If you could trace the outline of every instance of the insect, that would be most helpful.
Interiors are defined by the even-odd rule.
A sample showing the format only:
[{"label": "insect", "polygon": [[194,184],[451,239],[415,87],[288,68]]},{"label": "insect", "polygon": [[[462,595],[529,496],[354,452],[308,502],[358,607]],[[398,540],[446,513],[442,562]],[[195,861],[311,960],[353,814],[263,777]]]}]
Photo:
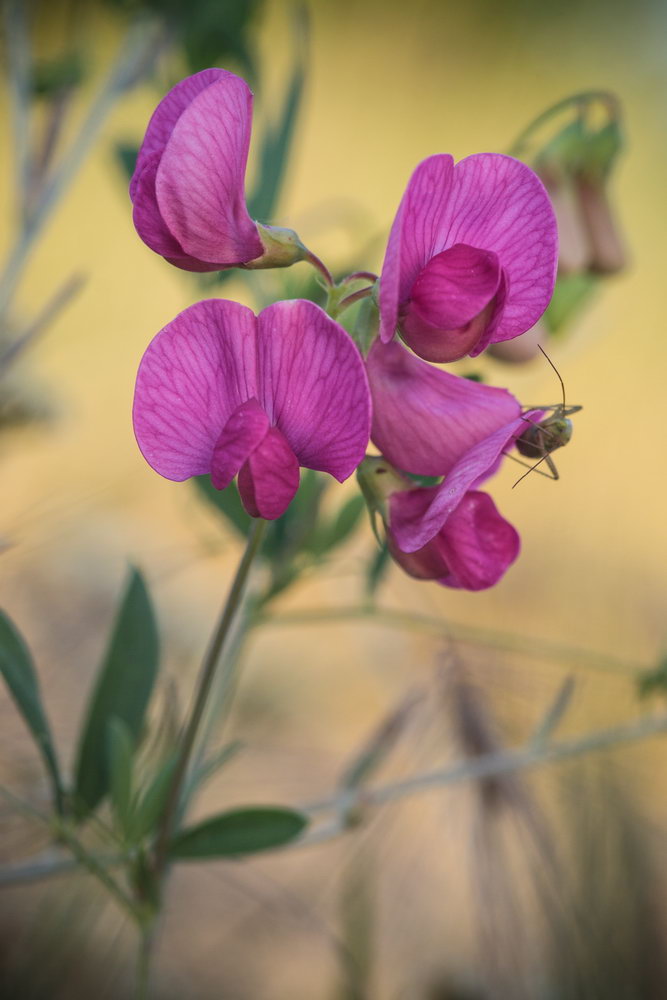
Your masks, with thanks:
[{"label": "insect", "polygon": [[[573,426],[569,417],[583,408],[579,406],[567,406],[564,384],[560,374],[551,360],[543,349],[538,347],[556,374],[560,383],[562,394],[562,402],[555,405],[535,407],[535,409],[550,410],[550,415],[535,423],[527,420],[527,427],[515,441],[516,447],[520,454],[529,459],[537,459],[513,485],[513,489],[533,471],[556,481],[559,477],[558,471],[550,453],[567,444],[572,436]],[[537,468],[544,462],[548,466],[548,473]],[[528,464],[509,454],[513,460],[525,466]]]}]

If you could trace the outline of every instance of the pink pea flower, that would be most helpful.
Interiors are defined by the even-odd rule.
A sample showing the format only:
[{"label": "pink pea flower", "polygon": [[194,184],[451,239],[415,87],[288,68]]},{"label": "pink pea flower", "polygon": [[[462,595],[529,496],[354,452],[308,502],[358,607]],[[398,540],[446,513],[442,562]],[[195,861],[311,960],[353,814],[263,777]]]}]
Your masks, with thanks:
[{"label": "pink pea flower", "polygon": [[404,496],[410,498],[412,515],[418,517],[434,500],[439,487],[419,487],[391,466],[384,457],[367,457],[358,470],[358,478],[371,510],[380,513],[385,526],[387,545],[394,560],[412,577],[424,580],[433,580],[445,586],[476,591],[489,588],[497,583],[517,557],[520,550],[520,538],[514,527],[500,515],[488,494],[475,490],[465,491],[456,505],[433,536],[421,546],[406,550],[395,529],[397,499]]},{"label": "pink pea flower", "polygon": [[541,181],[529,167],[505,154],[481,153],[455,163],[449,154],[435,155],[423,161],[413,173],[394,220],[383,265],[380,286],[380,340],[391,341],[397,328],[408,345],[421,357],[434,362],[450,362],[468,355],[475,357],[490,344],[515,338],[534,325],[547,307],[553,291],[557,261],[557,230],[553,209]]},{"label": "pink pea flower", "polygon": [[239,266],[281,266],[299,259],[300,251],[295,233],[258,225],[250,217],[246,207],[244,184],[250,138],[253,94],[243,79],[222,69],[206,69],[181,81],[161,101],[150,119],[130,186],[134,224],[141,238],[149,247],[175,265],[186,270],[204,272]]},{"label": "pink pea flower", "polygon": [[419,579],[433,580],[447,587],[476,591],[495,586],[520,553],[520,538],[515,528],[500,515],[492,499],[486,492],[468,491],[435,536],[421,548],[411,552],[401,550],[391,526],[387,531],[388,545],[393,557],[409,575]]},{"label": "pink pea flower", "polygon": [[256,316],[249,308],[227,300],[209,299],[187,308],[152,339],[140,363],[135,390],[133,421],[137,442],[148,463],[163,477],[178,481],[209,472],[215,488],[224,489],[238,473],[238,489],[247,512],[253,516],[274,520],[284,512],[298,489],[300,466],[327,472],[342,482],[362,460],[370,433],[370,398],[363,363],[356,348],[343,329],[313,303],[300,300],[274,303]]},{"label": "pink pea flower", "polygon": [[[384,498],[380,507],[386,527],[389,548],[396,561],[411,575],[424,579],[434,579],[448,586],[476,590],[495,585],[518,555],[520,544],[516,530],[499,514],[491,498],[476,488],[496,471],[504,453],[510,449],[530,421],[540,419],[541,410],[524,414],[517,399],[505,390],[480,384],[438,369],[417,358],[396,341],[385,346],[376,341],[368,355],[367,368],[373,404],[372,439],[382,453],[383,459],[368,459],[366,468],[374,474],[374,492]],[[445,478],[437,487],[418,487],[404,473]]]}]

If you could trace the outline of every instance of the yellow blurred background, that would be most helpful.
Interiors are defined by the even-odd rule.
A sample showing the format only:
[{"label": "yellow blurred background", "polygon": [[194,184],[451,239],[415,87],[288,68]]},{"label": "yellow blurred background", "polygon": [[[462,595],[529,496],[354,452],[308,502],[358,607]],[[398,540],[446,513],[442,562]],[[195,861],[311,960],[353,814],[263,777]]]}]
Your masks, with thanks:
[{"label": "yellow blurred background", "polygon": [[[558,483],[531,475],[514,491],[515,469],[504,469],[491,488],[500,510],[521,531],[523,554],[498,587],[478,595],[413,581],[392,566],[380,593],[382,604],[520,637],[529,652],[458,644],[453,651],[435,638],[361,622],[263,630],[251,638],[233,730],[249,744],[247,753],[215,782],[201,808],[264,798],[295,804],[329,793],[343,766],[388,709],[414,684],[430,686],[434,669],[462,661],[491,705],[501,741],[524,741],[566,674],[573,671],[579,684],[563,730],[581,732],[638,715],[632,670],[655,664],[664,646],[667,573],[667,519],[664,514],[667,341],[663,327],[667,66],[667,9],[664,4],[483,2],[310,0],[311,30],[305,100],[277,222],[292,227],[333,268],[366,246],[365,268],[380,270],[387,232],[412,168],[430,153],[504,150],[528,121],[563,95],[591,88],[610,88],[622,99],[627,145],[611,189],[631,258],[627,272],[607,282],[572,330],[550,348],[572,404],[581,404],[571,444],[557,455]],[[17,295],[17,315],[32,316],[72,271],[86,275],[86,285],[21,364],[33,393],[50,401],[53,422],[0,437],[2,480],[0,601],[31,641],[58,741],[69,749],[129,561],[146,571],[163,629],[166,664],[184,699],[238,555],[238,544],[186,485],[162,481],[144,462],[133,439],[130,416],[135,370],[149,338],[202,293],[194,281],[146,249],[134,232],[124,179],[112,155],[112,141],[140,137],[161,91],[145,84],[120,103],[41,239]],[[340,881],[354,862],[382,871],[373,984],[361,997],[462,997],[465,993],[427,992],[442,966],[473,989],[476,975],[469,915],[475,887],[463,862],[472,843],[469,792],[455,790],[408,806],[387,807],[372,824],[375,850],[357,833],[341,843],[256,863],[209,880],[205,870],[179,874],[159,956],[164,995],[307,1000],[356,996],[332,985],[340,978],[330,929]],[[256,42],[262,79],[255,106],[258,129],[274,112],[289,70],[292,48],[287,4],[269,0],[257,20]],[[367,526],[321,574],[297,585],[278,607],[289,610],[351,604],[373,543]],[[619,752],[617,765],[639,794],[647,824],[664,822],[664,751],[656,744]],[[531,405],[557,401],[559,385],[543,359],[521,368],[483,360],[484,375]],[[457,749],[450,722],[431,707],[411,734],[397,770],[418,771]],[[86,61],[95,70],[84,90],[80,114],[122,38],[118,21],[102,6],[85,7]],[[1,771],[33,782],[40,767],[8,703],[2,710],[3,742],[11,754]],[[0,192],[3,219],[13,219],[8,107],[3,90]],[[59,44],[58,3],[50,5],[37,29],[40,52]],[[583,653],[563,661],[543,652],[549,640],[598,653],[593,666]],[[231,947],[248,947],[249,934],[258,952],[242,971],[225,958]],[[221,294],[253,304],[245,284],[232,280]],[[525,986],[466,996],[537,997]],[[7,221],[0,235],[4,255],[14,237]],[[548,800],[549,774],[533,787]],[[45,896],[33,895],[34,921]]]}]

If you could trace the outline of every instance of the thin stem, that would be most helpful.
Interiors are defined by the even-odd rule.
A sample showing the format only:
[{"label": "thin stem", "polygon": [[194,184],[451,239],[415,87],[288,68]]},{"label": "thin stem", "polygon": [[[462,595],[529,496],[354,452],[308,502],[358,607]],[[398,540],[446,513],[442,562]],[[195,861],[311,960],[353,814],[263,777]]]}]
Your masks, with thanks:
[{"label": "thin stem", "polygon": [[5,18],[7,59],[14,139],[16,185],[21,220],[24,214],[32,169],[30,152],[29,135],[31,73],[31,58],[27,22],[27,5],[24,0],[7,0],[5,7]]},{"label": "thin stem", "polygon": [[149,994],[151,962],[153,939],[153,924],[152,923],[142,925],[140,934],[137,961],[136,1000],[148,1000]]},{"label": "thin stem", "polygon": [[152,32],[147,39],[143,28],[131,30],[121,45],[118,58],[93,104],[79,132],[62,159],[42,188],[34,210],[24,227],[0,277],[0,316],[4,315],[8,310],[23,269],[40,234],[53,209],[78,170],[112,108],[120,96],[145,74],[153,63],[160,48]]},{"label": "thin stem", "polygon": [[88,852],[74,835],[67,828],[64,824],[56,827],[57,836],[68,848],[76,860],[92,874],[107,890],[132,919],[136,921],[138,916],[136,907],[132,899],[122,888],[110,874],[102,861]]},{"label": "thin stem", "polygon": [[[642,719],[617,727],[598,731],[578,738],[551,743],[532,744],[524,748],[484,755],[460,762],[448,768],[428,772],[372,789],[362,789],[357,802],[361,806],[378,806],[435,788],[440,788],[464,782],[495,777],[599,751],[661,735],[667,732],[667,715],[663,714]],[[350,794],[347,792],[305,805],[301,808],[312,815],[324,812],[336,812],[343,818],[350,805]],[[295,842],[295,846],[324,841],[343,831],[344,825],[327,824],[319,830],[315,829],[311,836]]]},{"label": "thin stem", "polygon": [[348,620],[366,621],[401,629],[414,629],[472,644],[487,646],[530,655],[538,654],[557,662],[564,660],[595,670],[618,673],[631,677],[647,668],[642,664],[631,664],[604,655],[570,646],[551,640],[534,639],[461,624],[453,624],[434,617],[397,609],[350,606],[346,607],[289,612],[278,615],[262,613],[255,615],[252,624],[269,626],[312,625]]},{"label": "thin stem", "polygon": [[341,300],[338,305],[336,312],[338,315],[355,303],[371,295],[373,291],[373,286],[367,286],[349,295]]},{"label": "thin stem", "polygon": [[[82,869],[82,862],[75,858],[58,858],[49,853],[34,858],[30,861],[0,868],[0,889],[29,883],[63,875],[67,875]],[[95,860],[101,865],[108,867],[123,864],[125,859],[119,856],[95,856]]]},{"label": "thin stem", "polygon": [[57,317],[62,310],[79,291],[85,280],[83,275],[74,274],[62,285],[33,321],[0,355],[0,375],[24,352]]},{"label": "thin stem", "polygon": [[304,255],[303,259],[312,265],[321,275],[324,279],[325,283],[330,287],[334,287],[334,280],[332,274],[320,258],[307,248],[304,248]]},{"label": "thin stem", "polygon": [[577,93],[559,101],[542,112],[520,133],[510,148],[509,154],[515,156],[520,155],[532,134],[543,125],[547,123],[550,119],[571,106],[584,105],[597,101],[605,105],[612,120],[618,115],[618,102],[614,94],[610,92],[597,90],[590,90]]},{"label": "thin stem", "polygon": [[356,281],[365,280],[374,283],[379,280],[379,276],[372,272],[364,271],[358,271],[345,276],[339,283],[339,285],[346,285]]},{"label": "thin stem", "polygon": [[160,876],[167,866],[169,844],[179,811],[181,792],[187,776],[187,770],[215,676],[219,660],[243,597],[250,569],[259,548],[267,524],[262,518],[253,521],[247,541],[246,548],[238,568],[206,654],[202,663],[197,691],[190,718],[182,737],[180,752],[156,839],[155,852],[155,870]]}]

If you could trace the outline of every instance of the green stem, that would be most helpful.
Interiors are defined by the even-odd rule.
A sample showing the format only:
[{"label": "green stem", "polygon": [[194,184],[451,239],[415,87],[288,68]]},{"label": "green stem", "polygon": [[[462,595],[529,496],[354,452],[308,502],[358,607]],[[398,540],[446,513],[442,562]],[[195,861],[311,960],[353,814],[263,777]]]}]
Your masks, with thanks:
[{"label": "green stem", "polygon": [[153,922],[141,926],[137,960],[136,990],[135,994],[136,1000],[148,1000],[149,995],[151,963],[153,939]]},{"label": "green stem", "polygon": [[515,140],[509,150],[509,155],[519,156],[522,152],[532,134],[551,119],[571,106],[590,104],[597,101],[605,105],[612,120],[618,116],[618,102],[615,96],[610,92],[594,90],[577,93],[561,100],[548,108],[531,121]]},{"label": "green stem", "polygon": [[590,651],[568,646],[559,642],[513,635],[461,624],[454,624],[435,617],[397,609],[357,606],[289,612],[278,615],[262,613],[256,615],[250,624],[271,626],[312,625],[348,620],[368,621],[399,629],[413,629],[475,645],[489,646],[527,655],[540,655],[557,663],[565,660],[585,668],[616,673],[630,677],[648,668],[642,664],[632,664]]},{"label": "green stem", "polygon": [[371,295],[373,291],[373,286],[367,286],[349,295],[341,300],[338,305],[336,315],[340,315],[344,311],[355,303],[364,299]]},{"label": "green stem", "polygon": [[305,246],[303,259],[313,266],[320,274],[329,288],[333,287],[335,283],[332,274],[320,258],[307,248]]},{"label": "green stem", "polygon": [[202,664],[197,691],[190,718],[182,737],[180,752],[156,839],[154,859],[155,870],[159,879],[167,868],[169,844],[179,812],[181,795],[195,743],[205,712],[210,692],[217,670],[219,660],[243,597],[251,566],[260,546],[266,525],[266,520],[258,519],[253,521],[248,538],[246,548],[231,586],[229,593]]}]

